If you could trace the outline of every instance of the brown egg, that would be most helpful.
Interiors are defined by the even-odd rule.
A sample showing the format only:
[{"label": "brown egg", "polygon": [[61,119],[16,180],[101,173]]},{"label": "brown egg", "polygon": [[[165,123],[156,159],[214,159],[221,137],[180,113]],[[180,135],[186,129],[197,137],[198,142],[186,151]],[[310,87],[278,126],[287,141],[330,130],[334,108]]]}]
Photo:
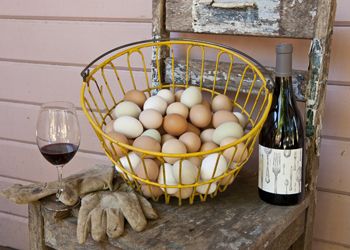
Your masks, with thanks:
[{"label": "brown egg", "polygon": [[220,179],[220,183],[219,181],[220,185],[224,185],[223,186],[232,184],[233,180],[234,182],[235,177],[233,175],[229,175],[225,177],[221,180]]},{"label": "brown egg", "polygon": [[186,199],[188,198],[192,195],[193,191],[193,190],[192,186],[191,188],[182,188],[178,190],[175,194],[172,195],[174,196],[182,199]]},{"label": "brown egg", "polygon": [[233,112],[232,111],[233,107],[232,102],[226,95],[220,94],[216,96],[215,96],[212,101],[212,108],[213,112],[215,112],[221,110],[225,110]]},{"label": "brown egg", "polygon": [[206,99],[203,98],[202,103],[201,104],[205,106],[210,110],[211,110],[211,106],[210,102]]},{"label": "brown egg", "polygon": [[156,129],[160,127],[162,125],[163,119],[162,114],[157,111],[152,109],[148,109],[143,111],[142,111],[139,116],[139,119],[143,126],[147,129]]},{"label": "brown egg", "polygon": [[186,119],[187,119],[189,112],[189,110],[187,106],[180,102],[177,102],[170,104],[167,109],[166,112],[167,115],[172,114],[178,114],[182,116]]},{"label": "brown egg", "polygon": [[187,152],[198,152],[201,146],[201,141],[198,135],[192,132],[187,132],[183,134],[179,137],[179,140],[183,142],[185,145],[187,149]]},{"label": "brown egg", "polygon": [[[113,131],[106,134],[110,136],[110,137],[118,142],[124,143],[125,144],[129,144],[129,142],[126,136],[122,134]],[[113,147],[115,151],[116,155],[116,156],[121,157],[128,153],[128,149],[124,148],[121,147],[116,144],[113,144]]]},{"label": "brown egg", "polygon": [[192,123],[188,122],[187,132],[192,132],[198,135],[200,135],[201,132],[199,128],[195,127]]},{"label": "brown egg", "polygon": [[114,120],[112,120],[108,122],[107,123],[104,129],[104,132],[107,134],[113,131],[114,131],[113,126]]},{"label": "brown egg", "polygon": [[183,93],[185,89],[179,89],[181,90],[177,90],[175,93],[175,100],[176,102],[180,102],[182,93]]},{"label": "brown egg", "polygon": [[200,149],[201,153],[202,152],[215,149],[218,148],[218,145],[212,142],[206,142],[204,143],[203,143]]},{"label": "brown egg", "polygon": [[[133,146],[144,150],[155,152],[160,152],[161,148],[161,146],[159,142],[153,138],[152,138],[148,136],[140,136],[134,140]],[[154,156],[148,155],[144,157],[147,158],[154,158]],[[139,155],[142,155],[142,153],[135,152]]]},{"label": "brown egg", "polygon": [[178,136],[184,133],[187,129],[188,125],[186,119],[182,116],[178,114],[172,114],[165,116],[163,120],[163,127],[165,131],[169,134],[174,136]]},{"label": "brown egg", "polygon": [[136,104],[141,108],[143,107],[144,103],[145,102],[147,98],[144,92],[137,90],[131,90],[127,92],[126,93],[124,96],[124,100],[130,101]]},{"label": "brown egg", "polygon": [[160,188],[156,186],[152,186],[147,184],[142,184],[141,187],[141,191],[144,196],[152,198],[156,198],[162,195],[163,193],[163,192]]},{"label": "brown egg", "polygon": [[173,136],[168,134],[164,134],[163,136],[162,134],[161,143],[162,145],[167,141],[171,139],[177,139]]},{"label": "brown egg", "polygon": [[190,111],[190,120],[192,124],[200,128],[203,128],[209,125],[211,121],[212,115],[211,111],[205,106],[201,104],[196,104],[198,105],[193,106]]},{"label": "brown egg", "polygon": [[[162,151],[163,153],[178,154],[182,154],[187,153],[187,149],[184,143],[176,139],[170,139],[164,143],[162,147]],[[174,164],[180,158],[164,157],[164,160],[169,163],[172,164]]]},{"label": "brown egg", "polygon": [[[248,152],[244,143],[241,143],[237,145],[237,146],[226,149],[223,154],[228,163],[231,159],[233,155],[234,153],[233,163],[240,162],[244,161],[248,156]],[[228,138],[223,139],[220,144],[220,147],[228,144],[232,143],[238,139],[234,137],[226,137]]]},{"label": "brown egg", "polygon": [[201,158],[199,157],[191,157],[187,159],[195,165],[195,166],[200,167],[201,163]]},{"label": "brown egg", "polygon": [[144,159],[144,164],[141,160],[140,163],[136,166],[135,171],[136,175],[141,178],[152,181],[156,181],[158,177],[159,173],[159,166],[154,160],[150,159]]},{"label": "brown egg", "polygon": [[226,122],[230,122],[231,121],[239,123],[239,121],[237,117],[231,112],[226,110],[220,110],[216,112],[215,112],[212,119],[213,119],[212,121],[214,128],[216,128],[220,126],[222,124]]}]

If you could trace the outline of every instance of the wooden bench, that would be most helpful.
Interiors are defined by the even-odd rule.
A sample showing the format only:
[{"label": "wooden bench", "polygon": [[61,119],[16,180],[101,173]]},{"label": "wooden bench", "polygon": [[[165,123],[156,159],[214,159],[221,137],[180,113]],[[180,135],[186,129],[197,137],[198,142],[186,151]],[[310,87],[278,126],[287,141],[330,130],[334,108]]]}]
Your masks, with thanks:
[{"label": "wooden bench", "polygon": [[[146,231],[137,234],[128,228],[123,236],[109,242],[96,243],[90,238],[85,245],[78,245],[76,238],[76,217],[71,216],[63,220],[54,219],[56,214],[45,209],[41,201],[29,205],[29,222],[31,249],[43,249],[47,246],[58,249],[215,249],[311,249],[313,221],[316,202],[316,187],[319,158],[319,147],[325,92],[327,81],[331,39],[336,5],[336,0],[306,0],[302,1],[286,0],[241,1],[233,0],[227,3],[217,0],[153,0],[153,38],[168,38],[172,31],[185,32],[274,37],[290,37],[310,40],[309,69],[303,73],[295,72],[295,76],[302,75],[306,76],[301,78],[296,77],[295,88],[298,99],[305,102],[306,151],[307,189],[305,200],[297,206],[281,207],[267,204],[260,200],[257,194],[257,174],[240,174],[234,184],[226,191],[220,194],[214,199],[210,199],[203,203],[198,202],[191,206],[166,205],[162,203],[153,203],[161,215],[160,219],[150,222]],[[155,74],[152,82],[157,83]]]}]

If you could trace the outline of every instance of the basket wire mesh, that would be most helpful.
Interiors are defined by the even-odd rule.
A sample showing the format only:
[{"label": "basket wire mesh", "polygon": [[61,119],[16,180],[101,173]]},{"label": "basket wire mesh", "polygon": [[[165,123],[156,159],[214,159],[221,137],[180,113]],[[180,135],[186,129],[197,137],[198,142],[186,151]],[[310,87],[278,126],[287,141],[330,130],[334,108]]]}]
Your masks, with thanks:
[{"label": "basket wire mesh", "polygon": [[[224,46],[206,42],[189,40],[176,40],[150,40],[137,42],[116,48],[102,55],[87,66],[82,73],[83,83],[81,90],[81,104],[83,110],[94,130],[107,156],[116,166],[125,182],[144,195],[156,200],[163,196],[166,203],[170,202],[171,197],[176,197],[180,206],[185,198],[192,204],[197,196],[202,201],[206,200],[208,196],[213,197],[219,192],[223,192],[234,180],[251,155],[259,132],[266,118],[272,102],[272,95],[268,88],[267,81],[262,71],[264,69],[253,59],[241,52]],[[127,91],[134,89],[142,91],[149,97],[161,89],[168,89],[174,92],[180,89],[184,89],[192,85],[198,86],[202,93],[212,100],[217,94],[223,94],[230,97],[235,111],[241,112],[247,119],[246,132],[243,136],[232,143],[207,151],[182,154],[174,154],[148,151],[117,141],[104,132],[109,123],[113,120],[112,111],[122,100]],[[184,184],[182,180],[183,161],[196,159],[198,170],[195,183]],[[179,183],[175,185],[167,184],[166,157],[179,159]],[[163,177],[163,183],[149,179],[145,162],[146,157],[154,159],[160,164],[160,172]],[[210,180],[201,180],[201,162],[206,156],[215,154],[216,160]],[[219,161],[226,149],[231,151],[225,173],[218,175],[216,174]],[[135,172],[135,163],[131,157],[131,152],[136,153],[143,168],[146,178],[139,177]],[[118,156],[117,151],[122,152],[123,157]]]}]

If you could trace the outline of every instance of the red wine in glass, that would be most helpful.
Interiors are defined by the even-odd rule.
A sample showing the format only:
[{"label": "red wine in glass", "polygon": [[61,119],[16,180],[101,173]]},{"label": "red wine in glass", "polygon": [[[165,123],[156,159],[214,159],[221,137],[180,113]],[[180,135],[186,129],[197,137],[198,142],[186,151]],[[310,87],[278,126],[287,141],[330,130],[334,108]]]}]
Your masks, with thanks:
[{"label": "red wine in glass", "polygon": [[56,144],[52,144],[46,145],[40,148],[40,151],[47,161],[48,160],[51,164],[56,165],[62,165],[67,163],[73,158],[77,151],[78,150],[78,146],[71,143],[54,143]]},{"label": "red wine in glass", "polygon": [[49,102],[51,103],[46,103],[41,106],[37,122],[36,137],[38,147],[44,158],[57,168],[58,178],[58,190],[56,196],[58,199],[63,190],[62,183],[62,176],[63,166],[69,162],[75,156],[80,144],[80,130],[75,108],[73,104],[69,102]]}]

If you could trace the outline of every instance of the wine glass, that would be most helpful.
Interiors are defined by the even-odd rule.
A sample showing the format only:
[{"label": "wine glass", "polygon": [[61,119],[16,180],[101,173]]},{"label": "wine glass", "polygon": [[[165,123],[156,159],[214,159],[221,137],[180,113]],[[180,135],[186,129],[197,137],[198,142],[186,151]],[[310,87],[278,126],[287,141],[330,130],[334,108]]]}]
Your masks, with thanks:
[{"label": "wine glass", "polygon": [[62,181],[62,174],[64,165],[68,163],[75,155],[80,145],[80,131],[79,124],[74,104],[67,102],[59,101],[57,102],[53,102],[45,103],[41,106],[37,122],[36,133],[36,138],[37,144],[41,153],[47,161],[49,161],[52,165],[56,166],[58,177],[58,189],[56,195],[56,201],[58,200],[63,190]]}]

